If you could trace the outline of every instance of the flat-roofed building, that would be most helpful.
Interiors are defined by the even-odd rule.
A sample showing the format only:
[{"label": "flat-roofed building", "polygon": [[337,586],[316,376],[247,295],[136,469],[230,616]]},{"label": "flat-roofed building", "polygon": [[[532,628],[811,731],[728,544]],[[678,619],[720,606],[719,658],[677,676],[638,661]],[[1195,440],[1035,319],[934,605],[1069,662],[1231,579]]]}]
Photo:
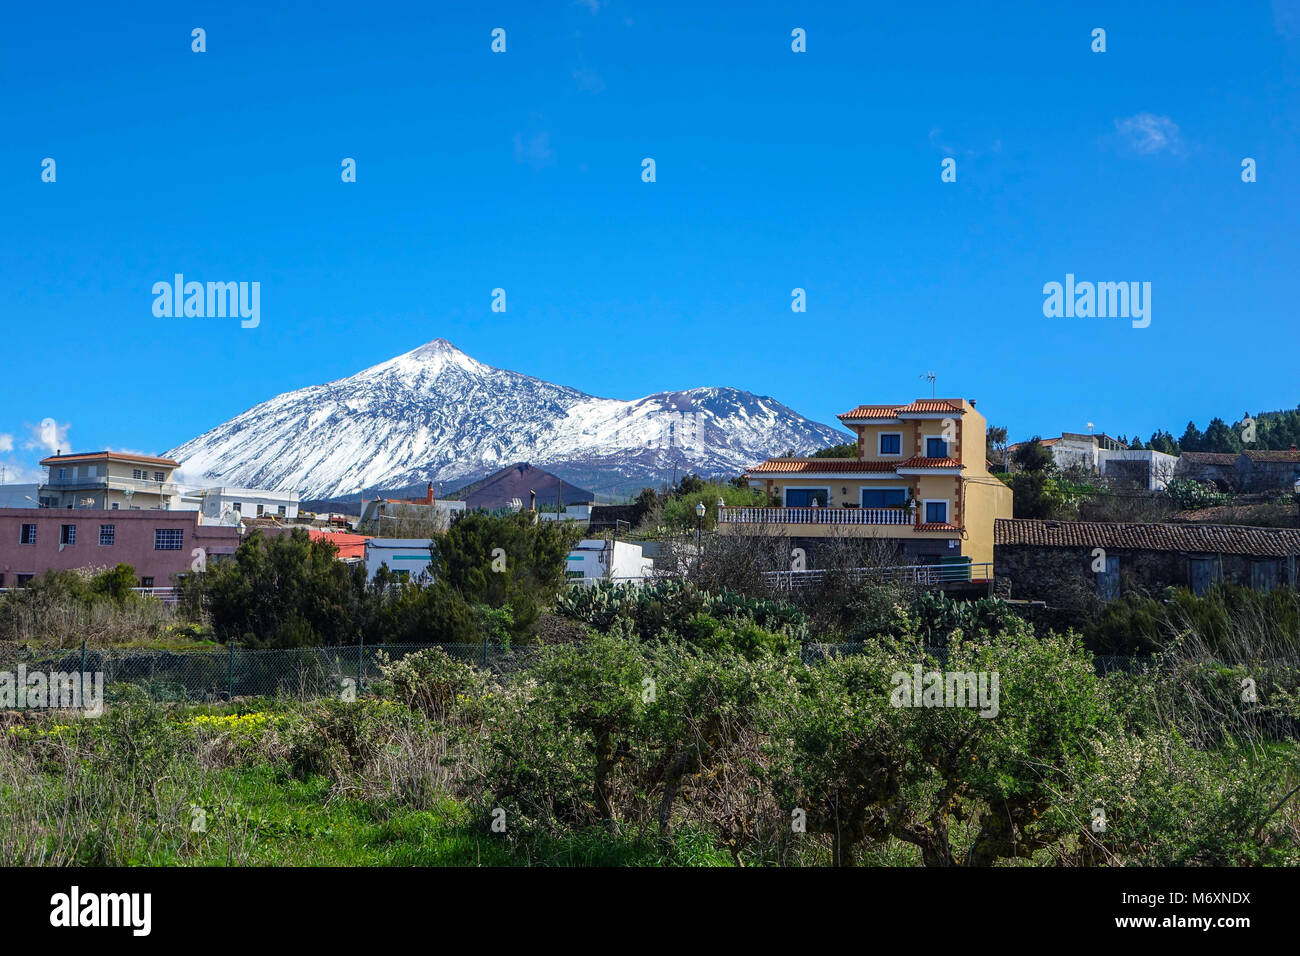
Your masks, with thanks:
[{"label": "flat-roofed building", "polygon": [[182,491],[172,478],[179,463],[173,459],[110,451],[95,452],[48,456],[39,463],[48,469],[47,481],[39,487],[39,506],[47,508],[105,510],[171,510],[181,507]]}]

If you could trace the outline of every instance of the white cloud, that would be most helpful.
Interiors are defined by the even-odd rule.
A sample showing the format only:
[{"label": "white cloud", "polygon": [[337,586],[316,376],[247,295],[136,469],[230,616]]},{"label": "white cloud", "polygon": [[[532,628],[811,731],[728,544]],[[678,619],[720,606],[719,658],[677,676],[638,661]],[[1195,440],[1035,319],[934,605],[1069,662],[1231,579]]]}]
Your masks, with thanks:
[{"label": "white cloud", "polygon": [[4,433],[0,433],[0,452],[12,452],[14,445],[14,439],[12,434]]},{"label": "white cloud", "polygon": [[42,450],[52,454],[61,450],[65,451],[69,450],[67,433],[70,427],[69,423],[59,425],[53,418],[46,418],[38,425],[28,425],[31,435],[24,445],[27,450]]},{"label": "white cloud", "polygon": [[1180,153],[1183,148],[1183,141],[1179,127],[1170,117],[1144,112],[1130,117],[1115,120],[1116,131],[1127,145],[1140,154],[1151,155],[1166,151],[1175,154]]}]

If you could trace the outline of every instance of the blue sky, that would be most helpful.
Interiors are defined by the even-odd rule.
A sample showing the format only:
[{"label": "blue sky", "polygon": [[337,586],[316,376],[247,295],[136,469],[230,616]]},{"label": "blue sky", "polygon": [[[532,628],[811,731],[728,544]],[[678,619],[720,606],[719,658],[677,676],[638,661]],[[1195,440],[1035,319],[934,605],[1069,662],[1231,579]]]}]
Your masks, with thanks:
[{"label": "blue sky", "polygon": [[[1296,311],[1300,2],[881,4],[597,0],[514,3],[225,3],[6,5],[0,36],[0,308],[8,345],[0,387],[0,460],[11,481],[40,458],[39,422],[54,419],[62,448],[163,451],[279,392],[346,375],[441,336],[480,360],[613,398],[701,385],[730,385],[769,395],[822,422],[861,402],[899,402],[930,393],[922,374],[934,370],[939,395],[971,397],[1015,438],[1086,428],[1129,434],[1298,404]],[[1151,282],[1151,325],[1142,330],[1119,318],[1044,318],[1042,286],[1069,273],[1081,280]],[[180,272],[192,280],[261,282],[260,326],[244,330],[236,318],[155,318],[151,286]],[[1258,182],[1241,182],[1242,158],[1257,160]],[[342,158],[356,158],[357,183],[341,182]],[[507,53],[489,51],[494,27],[506,29]],[[494,287],[506,288],[508,312],[490,311]],[[794,287],[807,290],[807,313],[790,311]],[[957,183],[940,182],[945,157],[957,160]],[[206,30],[207,53],[191,52],[192,28]],[[657,182],[641,182],[642,158],[655,158]],[[791,52],[793,28],[806,30],[807,53]],[[56,182],[41,182],[43,158],[56,160]],[[1096,27],[1106,29],[1106,53],[1091,52]]]}]

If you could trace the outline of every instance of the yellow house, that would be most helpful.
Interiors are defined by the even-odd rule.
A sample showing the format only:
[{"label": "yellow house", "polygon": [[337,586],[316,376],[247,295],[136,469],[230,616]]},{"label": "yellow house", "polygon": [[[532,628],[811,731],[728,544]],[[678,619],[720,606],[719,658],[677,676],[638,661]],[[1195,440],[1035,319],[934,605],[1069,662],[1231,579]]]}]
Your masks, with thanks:
[{"label": "yellow house", "polygon": [[767,493],[771,507],[720,507],[719,532],[737,534],[777,533],[792,539],[842,537],[881,538],[897,543],[897,561],[905,566],[971,562],[974,578],[992,577],[994,520],[1012,517],[1012,490],[989,473],[986,461],[986,421],[972,401],[961,399],[920,399],[905,405],[862,405],[837,417],[857,435],[857,456],[853,459],[813,458],[773,458],[754,467],[747,474],[750,486]]}]

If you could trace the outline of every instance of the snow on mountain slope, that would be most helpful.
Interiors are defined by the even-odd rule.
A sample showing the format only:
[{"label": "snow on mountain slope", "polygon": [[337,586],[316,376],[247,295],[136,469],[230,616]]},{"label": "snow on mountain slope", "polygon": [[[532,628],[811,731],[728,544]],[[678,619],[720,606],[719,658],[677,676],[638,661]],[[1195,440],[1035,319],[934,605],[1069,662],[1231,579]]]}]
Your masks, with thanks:
[{"label": "snow on mountain slope", "polygon": [[849,439],[846,434],[808,420],[773,399],[730,388],[703,388],[653,394],[634,401],[605,399],[478,362],[441,338],[341,380],[280,394],[168,452],[190,480],[233,486],[299,490],[305,498],[327,498],[361,491],[443,481],[450,488],[516,462],[528,461],[600,493],[619,494],[669,478],[674,468],[708,475],[737,473],[768,456],[793,448],[801,454]]}]

